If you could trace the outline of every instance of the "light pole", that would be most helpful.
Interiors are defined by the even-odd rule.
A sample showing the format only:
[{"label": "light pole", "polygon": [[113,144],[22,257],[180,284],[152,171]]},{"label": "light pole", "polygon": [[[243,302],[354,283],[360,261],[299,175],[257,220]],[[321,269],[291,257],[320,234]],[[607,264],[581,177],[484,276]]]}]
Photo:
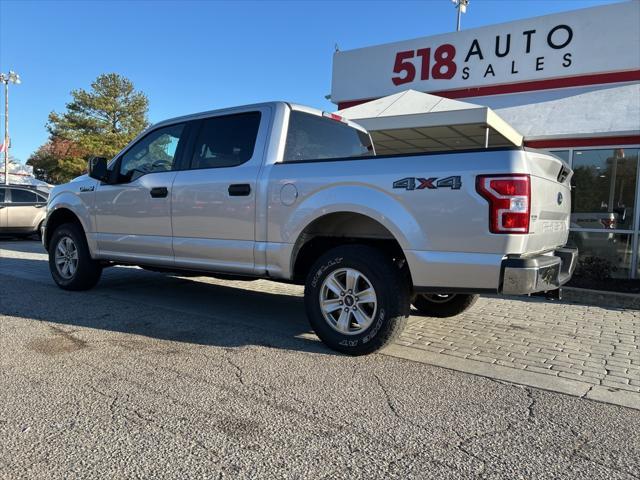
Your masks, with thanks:
[{"label": "light pole", "polygon": [[461,23],[461,14],[466,13],[469,3],[470,0],[451,0],[454,4],[457,10],[457,31],[460,31]]},{"label": "light pole", "polygon": [[21,84],[20,76],[15,72],[10,70],[8,74],[0,73],[0,82],[4,84],[5,98],[5,131],[3,148],[4,146],[4,157],[5,161],[4,168],[4,182],[7,186],[9,183],[9,175],[8,171],[9,159],[9,98],[8,87],[9,83],[17,84]]}]

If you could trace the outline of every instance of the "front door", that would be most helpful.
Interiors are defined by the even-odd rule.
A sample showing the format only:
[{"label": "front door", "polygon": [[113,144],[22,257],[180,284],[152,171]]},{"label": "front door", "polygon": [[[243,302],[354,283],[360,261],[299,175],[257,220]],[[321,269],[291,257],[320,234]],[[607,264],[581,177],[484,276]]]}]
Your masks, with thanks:
[{"label": "front door", "polygon": [[188,169],[178,172],[172,192],[173,198],[173,221],[175,265],[179,267],[241,273],[252,273],[254,266],[256,184],[262,160],[267,127],[261,125],[262,111],[247,111],[204,119],[197,125],[198,131],[189,156]]},{"label": "front door", "polygon": [[173,263],[171,214],[171,192],[176,174],[175,167],[182,150],[185,136],[185,124],[175,124],[153,130],[133,145],[118,158],[112,167],[116,170],[114,175],[116,183],[98,185],[95,196],[95,215],[99,256],[103,258],[149,264],[169,265]]}]

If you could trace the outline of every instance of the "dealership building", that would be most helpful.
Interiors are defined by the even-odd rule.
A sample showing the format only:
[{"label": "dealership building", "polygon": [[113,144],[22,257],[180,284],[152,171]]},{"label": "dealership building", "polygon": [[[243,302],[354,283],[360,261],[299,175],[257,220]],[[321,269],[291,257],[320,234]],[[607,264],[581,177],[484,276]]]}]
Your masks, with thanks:
[{"label": "dealership building", "polygon": [[358,122],[370,130],[379,153],[393,154],[517,145],[548,150],[568,161],[574,170],[570,242],[579,246],[582,258],[593,257],[617,278],[640,278],[640,26],[640,0],[631,0],[618,3],[347,51],[334,53],[331,99],[338,107],[340,114]]}]

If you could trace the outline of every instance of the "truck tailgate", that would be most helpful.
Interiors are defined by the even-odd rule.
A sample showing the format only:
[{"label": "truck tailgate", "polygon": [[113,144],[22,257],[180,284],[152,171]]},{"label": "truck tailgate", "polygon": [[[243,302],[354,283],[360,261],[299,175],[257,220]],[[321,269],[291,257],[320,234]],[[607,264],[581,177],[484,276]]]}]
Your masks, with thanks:
[{"label": "truck tailgate", "polygon": [[571,207],[571,192],[570,181],[573,173],[567,164],[557,157],[546,153],[528,150],[527,155],[531,178],[531,215],[530,234],[527,243],[527,253],[548,251],[565,245],[568,239]]}]

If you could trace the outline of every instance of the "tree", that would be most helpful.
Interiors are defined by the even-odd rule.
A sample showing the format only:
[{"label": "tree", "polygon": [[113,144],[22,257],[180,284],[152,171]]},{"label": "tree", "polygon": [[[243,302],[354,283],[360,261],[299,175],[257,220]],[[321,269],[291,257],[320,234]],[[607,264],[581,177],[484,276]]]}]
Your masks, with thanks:
[{"label": "tree", "polygon": [[32,155],[28,161],[34,168],[39,178],[48,181],[65,181],[78,175],[85,170],[87,158],[94,156],[113,157],[128,143],[149,124],[147,119],[148,99],[143,93],[136,91],[132,82],[126,78],[114,73],[99,75],[91,85],[90,91],[80,89],[71,91],[72,101],[66,105],[66,111],[61,114],[53,112],[49,115],[47,126],[50,136],[48,142]]},{"label": "tree", "polygon": [[32,166],[34,175],[37,179],[54,184],[67,182],[73,178],[83,173],[86,169],[85,153],[74,142],[57,137],[52,137],[34,153],[28,159],[27,164]]}]

